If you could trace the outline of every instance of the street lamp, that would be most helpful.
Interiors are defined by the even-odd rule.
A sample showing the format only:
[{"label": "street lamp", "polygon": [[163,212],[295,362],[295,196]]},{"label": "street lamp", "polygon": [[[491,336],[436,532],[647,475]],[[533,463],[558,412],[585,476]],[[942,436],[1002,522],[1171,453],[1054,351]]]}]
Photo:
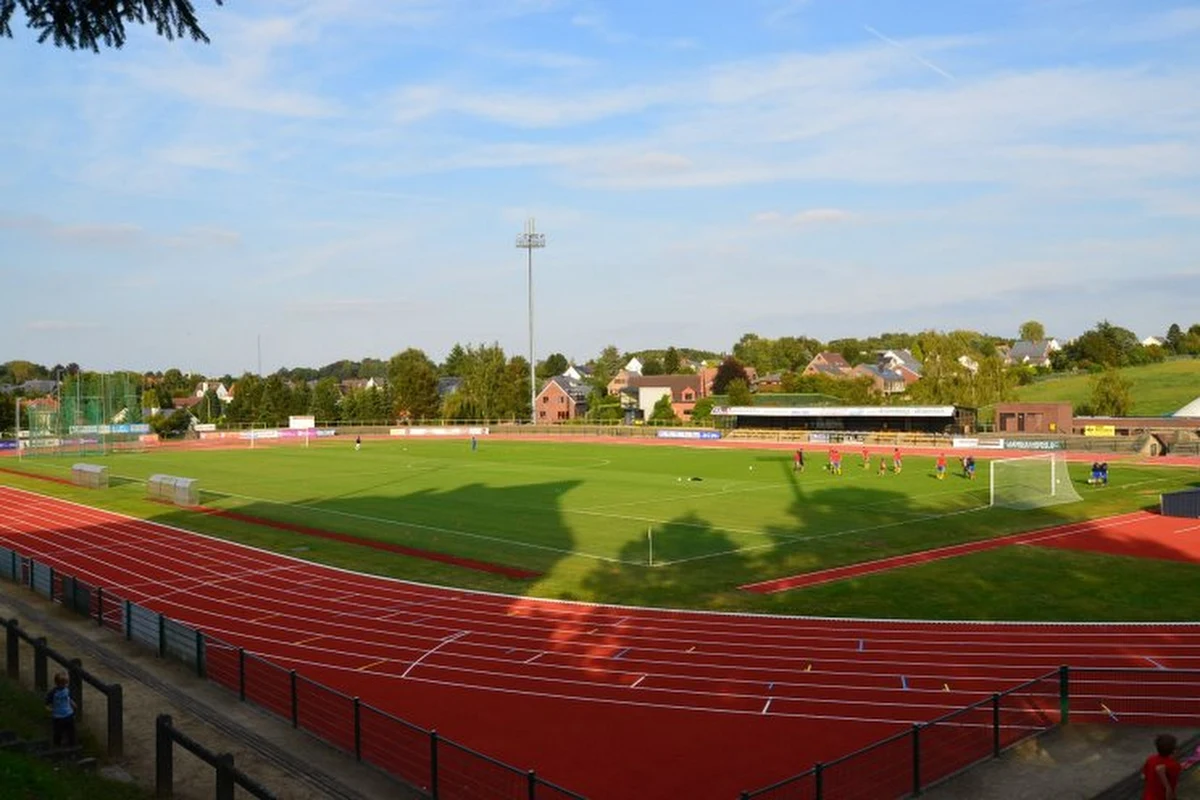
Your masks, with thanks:
[{"label": "street lamp", "polygon": [[531,423],[536,424],[537,420],[536,400],[537,394],[535,368],[534,339],[534,316],[532,274],[532,255],[534,248],[545,248],[545,235],[536,233],[534,219],[530,218],[526,223],[524,232],[516,238],[516,247],[527,250],[528,319],[529,339],[529,358],[531,389]]}]

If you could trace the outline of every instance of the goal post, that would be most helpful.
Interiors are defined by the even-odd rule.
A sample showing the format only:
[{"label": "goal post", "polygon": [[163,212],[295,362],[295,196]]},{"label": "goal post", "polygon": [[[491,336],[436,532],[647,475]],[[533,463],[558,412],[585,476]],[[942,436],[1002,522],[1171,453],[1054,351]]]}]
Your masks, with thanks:
[{"label": "goal post", "polygon": [[1071,480],[1065,456],[1060,451],[1012,458],[991,460],[989,472],[989,506],[1019,509],[1031,509],[1076,502],[1082,500]]}]

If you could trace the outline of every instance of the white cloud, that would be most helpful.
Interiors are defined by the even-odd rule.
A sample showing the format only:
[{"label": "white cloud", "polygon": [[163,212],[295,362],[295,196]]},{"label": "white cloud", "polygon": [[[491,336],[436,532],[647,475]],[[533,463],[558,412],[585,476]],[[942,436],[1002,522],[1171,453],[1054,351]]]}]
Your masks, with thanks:
[{"label": "white cloud", "polygon": [[752,218],[755,223],[769,225],[784,225],[792,227],[802,227],[850,222],[858,219],[858,215],[847,210],[834,208],[813,208],[789,214],[785,214],[778,211],[770,211],[757,214]]}]

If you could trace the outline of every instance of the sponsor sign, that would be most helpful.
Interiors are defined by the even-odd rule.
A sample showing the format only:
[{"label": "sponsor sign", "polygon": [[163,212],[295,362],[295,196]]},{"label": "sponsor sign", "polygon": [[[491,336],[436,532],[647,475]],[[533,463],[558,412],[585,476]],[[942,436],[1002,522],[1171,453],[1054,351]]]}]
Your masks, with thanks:
[{"label": "sponsor sign", "polygon": [[485,427],[474,426],[472,427],[412,427],[394,428],[389,430],[390,436],[480,436],[489,434],[489,428]]},{"label": "sponsor sign", "polygon": [[826,433],[811,433],[808,438],[809,442],[821,444],[825,444],[830,442],[830,436]]},{"label": "sponsor sign", "polygon": [[289,429],[310,430],[316,428],[314,416],[289,416]]},{"label": "sponsor sign", "polygon": [[707,440],[720,439],[720,432],[716,431],[702,430],[688,430],[666,429],[656,431],[656,438],[671,439]]},{"label": "sponsor sign", "polygon": [[1014,450],[1025,450],[1040,451],[1061,450],[1065,449],[1065,442],[1053,440],[1018,440],[1006,439],[1004,442],[1004,448]]},{"label": "sponsor sign", "polygon": [[18,449],[18,441],[14,440],[0,440],[0,450],[11,450]]},{"label": "sponsor sign", "polygon": [[1116,429],[1115,425],[1084,425],[1084,436],[1108,437],[1112,437],[1116,435]]},{"label": "sponsor sign", "polygon": [[124,434],[145,434],[150,432],[150,425],[143,423],[131,424],[94,425],[76,426],[70,426],[71,435],[101,435]]},{"label": "sponsor sign", "polygon": [[962,438],[956,437],[952,439],[952,448],[966,448],[973,449],[979,447],[979,440],[976,438]]},{"label": "sponsor sign", "polygon": [[202,434],[216,431],[216,423],[197,423],[192,427],[195,431]]}]

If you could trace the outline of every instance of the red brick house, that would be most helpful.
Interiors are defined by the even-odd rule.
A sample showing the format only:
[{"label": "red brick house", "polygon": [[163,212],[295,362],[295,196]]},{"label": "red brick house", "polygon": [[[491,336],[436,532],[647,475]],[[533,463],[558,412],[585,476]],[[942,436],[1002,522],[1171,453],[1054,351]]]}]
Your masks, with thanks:
[{"label": "red brick house", "polygon": [[536,399],[536,421],[540,424],[551,424],[560,423],[579,418],[585,415],[588,409],[588,397],[591,391],[589,386],[566,376],[556,376],[547,381]]},{"label": "red brick house", "polygon": [[846,359],[839,353],[831,351],[823,351],[814,356],[801,374],[806,375],[813,375],[822,374],[837,378],[844,377],[850,374],[852,368]]}]

